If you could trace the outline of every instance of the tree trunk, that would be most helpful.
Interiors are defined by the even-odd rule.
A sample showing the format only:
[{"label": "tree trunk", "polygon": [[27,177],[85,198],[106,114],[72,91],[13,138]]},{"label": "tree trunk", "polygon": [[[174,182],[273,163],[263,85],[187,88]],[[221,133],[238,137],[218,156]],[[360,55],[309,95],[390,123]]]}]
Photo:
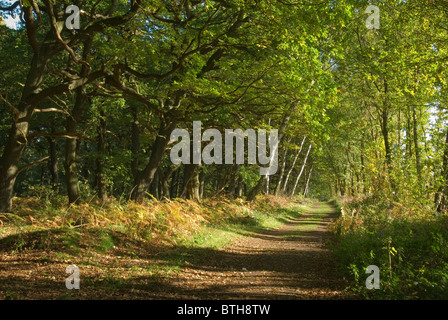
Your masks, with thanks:
[{"label": "tree trunk", "polygon": [[205,175],[204,173],[202,169],[199,175],[199,181],[200,185],[199,194],[199,199],[203,199],[204,198],[205,182]]},{"label": "tree trunk", "polygon": [[[64,166],[68,199],[70,204],[73,203],[79,203],[81,199],[80,196],[80,192],[78,176],[77,159],[78,138],[66,138],[65,157],[65,162]],[[86,98],[85,93],[85,87],[81,87],[76,90],[76,100],[71,115],[67,117],[66,133],[76,135],[77,131],[78,123],[81,119]]]},{"label": "tree trunk", "polygon": [[138,106],[134,103],[132,103],[131,108],[132,109],[133,121],[131,127],[131,141],[132,139],[131,146],[132,157],[131,166],[131,171],[133,175],[134,180],[138,179],[139,169],[139,160],[138,156],[140,152],[140,132],[139,125],[138,110]]},{"label": "tree trunk", "polygon": [[97,181],[98,197],[103,204],[107,199],[106,185],[107,186],[105,177],[104,168],[104,162],[106,154],[106,143],[105,139],[106,131],[106,123],[105,114],[103,110],[101,112],[99,122],[97,129],[98,137],[97,142],[98,156],[96,161],[97,169],[97,175],[96,179]]},{"label": "tree trunk", "polygon": [[312,168],[313,169],[311,166],[308,176],[308,177],[303,195],[305,198],[308,194],[309,190],[309,184],[312,172]]},{"label": "tree trunk", "polygon": [[135,180],[135,185],[131,197],[134,201],[140,202],[142,201],[146,193],[154,178],[155,173],[157,172],[158,166],[164,154],[170,138],[171,132],[176,128],[176,122],[172,121],[166,125],[162,125],[158,132],[158,134],[153,145],[151,149],[151,154],[149,162],[143,170],[139,172],[138,176]]},{"label": "tree trunk", "polygon": [[364,135],[361,140],[361,151],[360,155],[361,171],[361,181],[362,187],[361,191],[364,196],[366,194],[365,181],[365,177],[364,152]]},{"label": "tree trunk", "polygon": [[[57,190],[57,186],[59,179],[58,167],[57,148],[56,142],[55,138],[49,137],[47,138],[49,145],[49,156],[48,167],[50,174],[50,183],[52,187],[52,189],[56,191]],[[52,133],[56,132],[55,131],[55,127],[53,122],[52,124]]]},{"label": "tree trunk", "polygon": [[241,164],[235,164],[228,169],[231,170],[231,174],[229,174],[230,178],[228,183],[227,190],[232,197],[236,197],[237,195],[237,191],[238,181],[240,174]]},{"label": "tree trunk", "polygon": [[418,183],[420,184],[422,180],[421,177],[421,171],[420,156],[420,152],[418,142],[417,117],[416,116],[415,106],[414,105],[412,112],[413,112],[412,117],[413,115],[413,136],[415,152],[416,167],[418,178]]},{"label": "tree trunk", "polygon": [[385,149],[386,169],[389,173],[389,171],[391,164],[391,151],[389,139],[388,122],[388,113],[386,110],[382,110],[381,115],[381,129],[383,137]]},{"label": "tree trunk", "polygon": [[[291,117],[294,113],[298,106],[298,103],[293,102],[295,103],[292,103],[288,111],[285,112],[281,125],[278,131],[278,140],[277,142],[278,146],[281,144],[285,130],[288,124]],[[247,198],[250,202],[251,201],[255,200],[256,197],[263,189],[264,184],[267,182],[267,175],[263,176],[262,175],[257,183],[257,184],[249,193]],[[271,154],[273,152],[278,152],[278,147],[277,150],[270,150]]]},{"label": "tree trunk", "polygon": [[160,170],[157,170],[151,183],[149,187],[149,194],[151,194],[154,198],[159,199],[159,187],[158,189],[159,183],[159,174]]},{"label": "tree trunk", "polygon": [[23,112],[19,114],[19,120],[13,124],[10,131],[9,138],[6,144],[1,161],[0,172],[0,212],[11,212],[13,190],[18,171],[18,164],[27,141],[25,134],[28,132],[29,119],[31,110],[27,107],[27,112]]},{"label": "tree trunk", "polygon": [[243,193],[243,190],[244,180],[241,174],[239,174],[238,177],[236,192],[235,193],[237,197],[242,197]]},{"label": "tree trunk", "polygon": [[[170,198],[170,195],[174,195],[173,188],[172,189],[173,183],[174,181],[175,183],[176,175],[172,175],[180,168],[180,165],[170,165],[165,171],[161,168],[158,172],[159,176],[159,180],[161,187],[160,195],[161,200],[163,197]],[[170,182],[171,180],[171,184],[170,186]]]},{"label": "tree trunk", "polygon": [[4,148],[0,164],[0,212],[10,212],[12,204],[13,191],[18,172],[18,165],[27,142],[27,136],[29,128],[29,123],[33,112],[36,106],[36,102],[29,102],[29,98],[40,92],[46,69],[47,64],[54,53],[54,46],[47,43],[48,39],[52,32],[49,32],[44,42],[41,46],[39,51],[33,55],[31,65],[20,100],[21,102],[13,114],[13,122],[10,129],[8,138]]},{"label": "tree trunk", "polygon": [[250,201],[254,201],[256,197],[263,189],[264,185],[266,182],[266,176],[261,176],[257,183],[257,184],[249,193],[247,197],[247,200]]},{"label": "tree trunk", "polygon": [[412,143],[411,138],[411,133],[410,114],[410,110],[408,111],[406,122],[406,158],[411,159],[412,159],[413,155]]},{"label": "tree trunk", "polygon": [[448,194],[448,128],[447,131],[445,141],[444,151],[442,163],[442,173],[443,183],[439,188],[435,195],[434,201],[437,212],[441,212],[446,210],[448,201],[447,202]]},{"label": "tree trunk", "polygon": [[184,186],[183,191],[181,195],[182,198],[188,199],[196,201],[200,201],[200,189],[199,170],[198,170],[200,166],[197,164],[185,164],[184,182]]},{"label": "tree trunk", "polygon": [[296,162],[302,150],[304,143],[306,139],[306,136],[304,136],[304,137],[301,144],[299,151],[297,152],[292,164],[286,176],[285,181],[283,187],[283,194],[284,192],[285,194],[289,179],[289,178],[292,172],[292,171],[295,167]]},{"label": "tree trunk", "polygon": [[[79,203],[81,199],[80,194],[80,190],[78,177],[77,160],[77,147],[79,142],[77,138],[69,138],[66,140],[65,157],[65,163],[64,165],[66,181],[67,192],[69,203]],[[83,85],[76,89],[76,96],[75,101],[71,115],[67,116],[66,131],[69,134],[76,135],[78,124],[81,120],[83,112],[83,108],[87,99],[84,85]],[[90,39],[84,43],[83,60],[87,60],[91,48],[92,40]],[[81,76],[84,77],[88,74],[88,69],[84,64],[81,68]]]},{"label": "tree trunk", "polygon": [[293,197],[295,193],[296,189],[297,186],[304,169],[306,165],[307,160],[311,149],[312,148],[312,144],[310,143],[307,153],[305,157],[304,162],[302,166],[301,170],[297,177],[296,181],[291,193],[291,197]]},{"label": "tree trunk", "polygon": [[171,180],[170,186],[169,195],[170,198],[174,198],[178,196],[178,183],[179,185],[178,179],[181,170],[180,169],[175,171],[172,179]]},{"label": "tree trunk", "polygon": [[285,170],[286,164],[286,159],[288,151],[288,147],[286,147],[284,153],[283,153],[281,170],[280,171],[278,180],[274,193],[275,196],[277,196],[281,193],[280,192],[282,186],[283,178]]}]

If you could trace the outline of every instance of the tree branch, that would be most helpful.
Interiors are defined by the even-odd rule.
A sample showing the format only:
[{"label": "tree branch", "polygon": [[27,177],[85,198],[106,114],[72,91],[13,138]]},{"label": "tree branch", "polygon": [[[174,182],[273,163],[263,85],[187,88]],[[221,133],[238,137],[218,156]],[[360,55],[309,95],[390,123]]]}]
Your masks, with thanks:
[{"label": "tree branch", "polygon": [[58,85],[53,87],[47,88],[36,94],[29,97],[27,103],[34,105],[46,98],[52,96],[74,90],[75,89],[83,85],[87,84],[96,80],[106,75],[106,73],[103,69],[90,74],[88,77],[76,79],[69,82]]},{"label": "tree branch", "polygon": [[21,168],[17,171],[16,176],[18,175],[25,170],[32,167],[40,164],[49,160],[51,158],[48,156],[45,157],[32,163],[26,165]]},{"label": "tree branch", "polygon": [[93,139],[87,136],[81,134],[73,133],[57,133],[39,132],[35,132],[37,133],[32,133],[27,136],[28,141],[41,137],[58,137],[70,139],[78,138],[92,142],[97,142]]},{"label": "tree branch", "polygon": [[76,56],[74,52],[66,43],[62,38],[58,29],[57,22],[57,20],[54,12],[54,8],[50,1],[51,0],[44,0],[44,2],[47,7],[50,20],[51,26],[55,34],[58,41],[69,54],[73,61],[77,64],[83,65],[88,69],[87,73],[89,73],[91,69],[91,68],[90,64],[83,60],[79,60]]},{"label": "tree branch", "polygon": [[67,115],[70,114],[67,111],[58,109],[56,108],[48,108],[44,109],[34,109],[33,113],[40,113],[55,112]]},{"label": "tree branch", "polygon": [[0,6],[0,10],[3,11],[12,11],[17,7],[19,6],[20,2],[21,1],[17,1],[8,7],[4,7]]}]

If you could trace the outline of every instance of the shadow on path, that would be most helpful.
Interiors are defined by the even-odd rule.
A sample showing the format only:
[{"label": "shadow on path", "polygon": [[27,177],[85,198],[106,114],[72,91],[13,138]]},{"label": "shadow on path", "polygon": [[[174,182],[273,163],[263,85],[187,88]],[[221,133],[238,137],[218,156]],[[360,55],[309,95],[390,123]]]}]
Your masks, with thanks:
[{"label": "shadow on path", "polygon": [[[327,230],[327,225],[336,214],[333,208],[327,204],[318,204],[312,209],[287,222],[280,228],[256,233],[246,234],[227,247],[220,249],[175,247],[176,254],[170,255],[163,247],[156,251],[134,246],[139,253],[138,257],[118,260],[120,253],[101,255],[101,261],[81,259],[81,290],[69,290],[65,288],[65,267],[73,263],[57,256],[46,256],[44,251],[33,251],[20,257],[13,254],[5,254],[0,262],[0,280],[4,287],[0,292],[0,298],[37,299],[351,299],[355,298],[343,291],[346,285],[345,281],[334,274],[335,265],[325,241],[331,237],[331,233]],[[173,267],[182,265],[179,271],[172,273],[165,277],[166,271],[158,272],[158,268]],[[139,273],[139,269],[146,272]]]},{"label": "shadow on path", "polygon": [[206,249],[184,249],[188,254],[186,258],[187,265],[178,275],[159,287],[158,293],[154,292],[155,297],[185,299],[344,299],[353,298],[343,291],[346,285],[345,281],[337,277],[334,273],[335,268],[331,253],[326,244],[326,240],[332,235],[327,229],[327,225],[336,214],[333,208],[326,204],[319,204],[310,211],[302,214],[296,218],[292,219],[280,228],[251,234],[238,240],[228,247],[220,250]]}]

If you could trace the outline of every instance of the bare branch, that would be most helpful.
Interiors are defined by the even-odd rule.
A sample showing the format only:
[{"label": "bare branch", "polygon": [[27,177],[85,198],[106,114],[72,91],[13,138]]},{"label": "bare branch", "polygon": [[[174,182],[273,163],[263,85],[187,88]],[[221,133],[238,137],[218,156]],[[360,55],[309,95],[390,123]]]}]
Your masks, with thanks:
[{"label": "bare branch", "polygon": [[16,174],[17,175],[24,171],[25,170],[37,165],[38,165],[49,160],[51,158],[48,156],[45,157],[32,163],[26,165],[19,169]]},{"label": "bare branch", "polygon": [[67,111],[55,108],[46,108],[44,109],[34,109],[33,113],[43,113],[54,112],[63,114],[68,115],[70,114]]},{"label": "bare branch", "polygon": [[74,52],[66,43],[62,38],[58,29],[56,17],[54,12],[54,8],[50,1],[51,0],[44,0],[45,5],[47,6],[49,18],[50,18],[51,26],[55,34],[58,41],[64,48],[69,54],[73,61],[78,64],[83,65],[88,69],[87,73],[89,73],[91,69],[91,68],[90,64],[83,60],[79,60]]},{"label": "bare branch", "polygon": [[60,74],[65,77],[69,79],[74,80],[79,78],[79,76],[72,74],[64,70],[58,69],[50,69],[46,71],[49,73],[56,73]]},{"label": "bare branch", "polygon": [[21,1],[17,1],[8,7],[4,7],[0,6],[0,10],[3,11],[12,11],[19,6],[20,2]]},{"label": "bare branch", "polygon": [[0,100],[1,100],[6,103],[11,110],[14,115],[14,119],[15,118],[18,116],[19,112],[19,110],[13,106],[10,102],[6,100],[6,98],[2,97],[4,96],[0,94]]},{"label": "bare branch", "polygon": [[30,97],[27,102],[33,105],[35,105],[39,102],[48,97],[67,92],[71,91],[81,86],[94,81],[99,78],[103,77],[106,74],[104,70],[100,70],[93,73],[86,77],[75,79],[69,82],[58,85],[53,87],[47,88],[36,94],[31,96]]},{"label": "bare branch", "polygon": [[35,132],[37,133],[32,133],[27,136],[28,142],[34,139],[41,137],[58,137],[70,139],[78,138],[92,142],[96,142],[95,139],[90,138],[90,137],[80,134],[74,133],[57,133],[39,132]]}]

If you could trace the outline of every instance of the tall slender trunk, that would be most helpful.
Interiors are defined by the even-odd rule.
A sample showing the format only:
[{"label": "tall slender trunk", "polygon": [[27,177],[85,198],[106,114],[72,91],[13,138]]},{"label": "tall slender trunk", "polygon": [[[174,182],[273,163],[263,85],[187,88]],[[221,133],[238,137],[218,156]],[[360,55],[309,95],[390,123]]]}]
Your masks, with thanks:
[{"label": "tall slender trunk", "polygon": [[305,135],[300,146],[300,148],[298,152],[297,152],[292,164],[291,165],[290,169],[289,169],[287,174],[285,180],[283,187],[283,194],[284,192],[285,194],[289,179],[289,178],[292,172],[295,167],[296,162],[302,150],[304,143],[306,139],[306,137]]},{"label": "tall slender trunk", "polygon": [[422,180],[421,177],[421,172],[420,155],[420,151],[418,143],[418,132],[417,125],[418,127],[417,120],[415,106],[414,106],[412,110],[413,122],[413,138],[414,142],[415,154],[416,168],[418,177],[418,181],[420,184]]},{"label": "tall slender trunk", "polygon": [[200,185],[199,190],[199,199],[203,199],[204,195],[205,185],[205,175],[202,169],[199,175],[199,181]]},{"label": "tall slender trunk", "polygon": [[361,184],[362,188],[361,191],[363,195],[366,193],[365,186],[365,177],[364,152],[364,135],[361,140],[361,150],[360,154],[361,172]]},{"label": "tall slender trunk", "polygon": [[140,130],[139,126],[138,107],[136,103],[132,103],[131,108],[132,112],[133,120],[131,127],[131,150],[132,154],[131,167],[131,171],[133,175],[134,180],[137,179],[139,172],[139,160],[138,156],[140,152]]},{"label": "tall slender trunk", "polygon": [[311,166],[308,176],[305,188],[303,195],[305,198],[308,194],[309,190],[309,184],[312,173],[313,167]]},{"label": "tall slender trunk", "polygon": [[289,148],[287,147],[286,146],[282,159],[282,163],[277,184],[274,193],[274,195],[277,196],[281,193],[280,192],[282,185],[284,174],[286,166],[286,159]]},{"label": "tall slender trunk", "polygon": [[312,144],[310,143],[308,150],[303,163],[301,170],[296,179],[296,181],[293,188],[291,193],[291,197],[294,196],[297,186],[304,169],[306,165],[307,160],[311,149],[312,148]]},{"label": "tall slender trunk", "polygon": [[439,188],[435,195],[434,201],[437,212],[441,212],[445,210],[446,210],[448,201],[447,202],[448,196],[448,128],[447,130],[445,140],[444,152],[443,156],[442,165],[442,174],[443,182],[441,186]]},{"label": "tall slender trunk", "polygon": [[386,168],[387,171],[389,172],[391,165],[392,160],[391,155],[391,151],[389,139],[388,120],[388,111],[384,108],[381,113],[381,129],[383,137],[385,150]]},{"label": "tall slender trunk", "polygon": [[171,180],[169,192],[169,196],[170,198],[174,198],[178,196],[178,177],[180,174],[181,169],[174,171],[173,177]]},{"label": "tall slender trunk", "polygon": [[411,116],[410,113],[410,109],[408,115],[407,113],[406,126],[406,158],[411,159],[412,159],[413,155],[413,151],[411,137],[411,125],[410,120]]},{"label": "tall slender trunk", "polygon": [[[282,120],[278,133],[277,149],[275,150],[270,150],[271,154],[273,152],[277,152],[278,154],[278,147],[281,143],[282,142],[284,133],[287,126],[291,117],[294,113],[298,106],[298,103],[292,103],[288,111],[286,111]],[[251,201],[255,200],[256,196],[263,190],[263,186],[267,183],[267,175],[265,175],[260,177],[256,185],[249,193],[247,197],[247,201]]]},{"label": "tall slender trunk", "polygon": [[[51,137],[47,138],[49,145],[49,156],[48,167],[50,174],[50,183],[52,187],[52,189],[56,191],[57,189],[57,185],[59,180],[58,165],[57,150],[57,146],[55,138]],[[52,127],[51,129],[52,133],[55,133],[55,127],[54,123],[52,123]]]},{"label": "tall slender trunk", "polygon": [[240,173],[238,176],[236,191],[235,193],[237,197],[242,197],[243,193],[244,180],[242,175]]},{"label": "tall slender trunk", "polygon": [[104,165],[106,153],[106,142],[105,138],[106,132],[106,122],[104,109],[100,111],[100,117],[97,129],[98,136],[97,141],[98,156],[96,162],[97,167],[96,170],[96,175],[98,193],[98,197],[101,202],[105,202],[107,198],[106,185],[107,187],[104,170]]},{"label": "tall slender trunk", "polygon": [[[66,138],[65,155],[65,161],[64,165],[66,182],[67,192],[69,203],[79,203],[81,199],[80,194],[80,190],[78,176],[77,156],[78,138]],[[76,90],[76,98],[71,115],[67,117],[66,128],[66,132],[70,134],[77,134],[78,123],[81,119],[83,111],[83,106],[86,100],[84,89],[84,87],[81,87]]]}]

